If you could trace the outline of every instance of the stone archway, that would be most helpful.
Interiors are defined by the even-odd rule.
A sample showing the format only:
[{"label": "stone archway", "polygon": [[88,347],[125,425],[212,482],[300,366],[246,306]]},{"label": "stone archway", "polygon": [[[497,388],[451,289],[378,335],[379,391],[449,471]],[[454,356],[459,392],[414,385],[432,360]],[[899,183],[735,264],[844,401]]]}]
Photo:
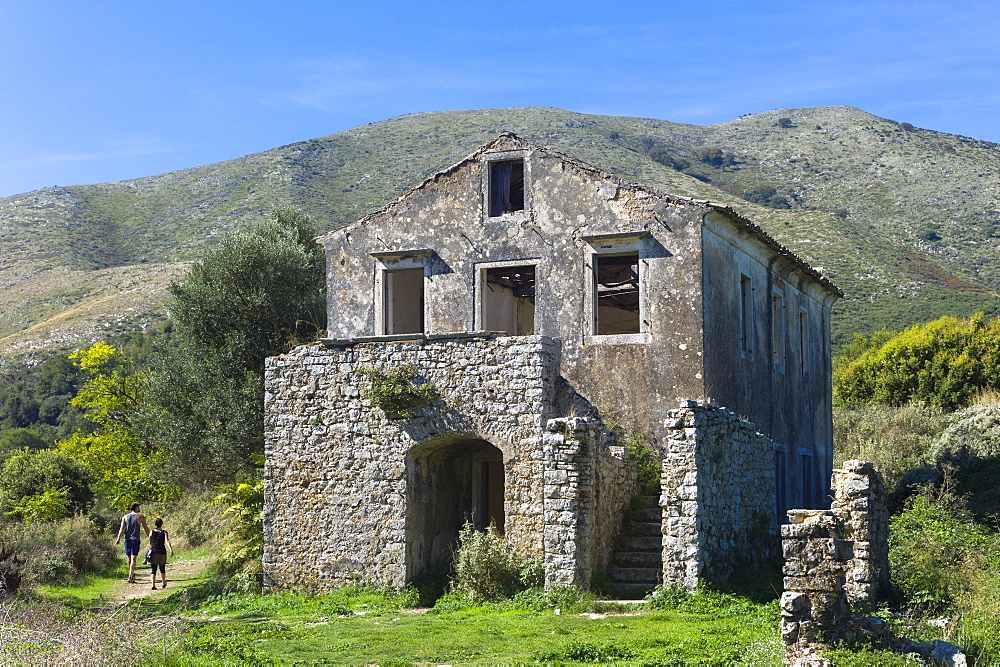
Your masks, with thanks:
[{"label": "stone archway", "polygon": [[406,458],[407,486],[406,509],[406,543],[407,579],[428,571],[444,568],[450,564],[461,526],[468,521],[483,530],[492,522],[502,534],[504,527],[504,464],[501,450],[485,440],[474,436],[452,434],[427,440],[411,449]]}]

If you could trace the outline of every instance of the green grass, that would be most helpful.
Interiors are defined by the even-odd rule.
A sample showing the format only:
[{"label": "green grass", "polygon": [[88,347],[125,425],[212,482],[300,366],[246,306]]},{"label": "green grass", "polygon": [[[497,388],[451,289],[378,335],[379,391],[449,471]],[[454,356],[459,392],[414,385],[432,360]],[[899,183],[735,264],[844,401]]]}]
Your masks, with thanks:
[{"label": "green grass", "polygon": [[[114,598],[127,574],[127,562],[120,560],[103,572],[76,577],[71,581],[61,585],[52,584],[39,586],[34,593],[43,598],[60,602],[73,609],[77,610],[102,607]],[[203,546],[197,548],[181,551],[176,551],[170,562],[175,562],[179,560],[210,558],[213,554],[212,548]],[[200,584],[210,576],[204,572],[199,575],[181,582],[175,580],[171,583],[177,591]],[[139,581],[149,581],[149,566],[143,566],[140,561],[136,568],[136,576]],[[169,582],[171,579],[171,570],[168,562],[167,570]]]},{"label": "green grass", "polygon": [[60,601],[71,607],[79,609],[99,605],[112,597],[114,588],[127,576],[127,563],[119,562],[115,566],[100,573],[84,575],[64,585],[57,585],[51,584],[39,586],[35,592],[42,597]]},{"label": "green grass", "polygon": [[[144,643],[145,657],[163,665],[302,664],[533,664],[780,665],[784,653],[778,630],[780,611],[767,573],[727,586],[742,593],[703,590],[692,596],[663,594],[657,602],[636,605],[612,603],[568,589],[545,592],[535,588],[517,595],[514,599],[480,604],[454,594],[444,595],[432,609],[414,609],[421,596],[413,589],[398,591],[365,586],[347,587],[326,595],[293,594],[241,595],[222,593],[219,581],[207,580],[165,596],[135,600],[114,613],[135,627],[170,629]],[[100,623],[100,611],[84,609],[62,614],[52,609],[39,616],[50,620],[38,642],[40,659],[60,645],[54,637],[69,637],[107,656],[117,656],[119,638],[106,623]],[[836,665],[911,665],[904,656],[859,647],[838,649],[830,654]],[[52,618],[60,618],[63,625],[52,625]]]},{"label": "green grass", "polygon": [[660,664],[780,664],[781,652],[776,601],[760,604],[718,594],[686,609],[637,611],[626,606],[627,613],[595,618],[578,613],[510,602],[478,605],[458,604],[452,598],[439,613],[417,613],[402,606],[413,598],[357,589],[321,596],[307,597],[290,595],[227,597],[211,600],[188,615],[212,620],[196,621],[182,643],[181,655],[187,659],[221,663],[233,658],[282,664],[328,662],[340,664],[483,663],[533,663],[581,664],[614,661]]}]

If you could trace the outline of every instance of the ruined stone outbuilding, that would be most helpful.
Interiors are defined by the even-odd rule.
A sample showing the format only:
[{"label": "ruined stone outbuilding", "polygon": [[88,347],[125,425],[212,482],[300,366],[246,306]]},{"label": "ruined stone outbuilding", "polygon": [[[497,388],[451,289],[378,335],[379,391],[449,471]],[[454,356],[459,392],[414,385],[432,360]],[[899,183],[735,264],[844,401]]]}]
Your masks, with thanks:
[{"label": "ruined stone outbuilding", "polygon": [[[496,525],[515,550],[544,560],[547,583],[588,585],[593,574],[604,571],[635,485],[635,467],[610,427],[645,433],[661,463],[662,580],[686,586],[760,557],[774,540],[774,527],[789,507],[822,508],[833,464],[829,333],[831,304],[840,294],[836,287],[752,223],[725,206],[662,193],[506,133],[379,210],[317,239],[327,251],[328,338],[266,362],[265,586],[322,590],[359,578],[396,585],[448,564],[461,524]],[[420,382],[432,382],[441,399],[406,414],[387,414],[368,397],[372,379],[358,370],[390,370],[412,365]]]}]

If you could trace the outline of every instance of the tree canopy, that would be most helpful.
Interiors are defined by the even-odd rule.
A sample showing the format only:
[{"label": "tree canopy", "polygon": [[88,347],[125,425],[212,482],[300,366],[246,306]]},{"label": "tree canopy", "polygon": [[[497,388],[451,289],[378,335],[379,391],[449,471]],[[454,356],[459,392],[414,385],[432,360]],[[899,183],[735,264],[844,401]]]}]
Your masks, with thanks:
[{"label": "tree canopy", "polygon": [[157,408],[150,416],[149,436],[162,453],[167,473],[178,478],[214,483],[233,481],[257,468],[263,454],[263,364],[266,357],[285,352],[294,344],[314,339],[318,331],[325,328],[325,263],[322,249],[313,242],[314,231],[307,217],[295,209],[287,207],[276,210],[269,220],[229,234],[199,262],[194,265],[184,281],[170,286],[173,299],[168,306],[180,341],[175,350],[159,362],[148,384],[150,400]]}]

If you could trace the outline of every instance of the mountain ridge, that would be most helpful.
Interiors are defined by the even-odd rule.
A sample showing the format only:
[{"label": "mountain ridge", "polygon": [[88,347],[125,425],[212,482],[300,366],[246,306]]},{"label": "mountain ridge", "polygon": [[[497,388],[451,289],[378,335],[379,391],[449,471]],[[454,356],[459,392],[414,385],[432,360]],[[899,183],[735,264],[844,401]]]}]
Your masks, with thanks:
[{"label": "mountain ridge", "polygon": [[992,261],[1000,244],[1000,145],[917,128],[846,106],[771,110],[704,127],[654,119],[591,115],[540,107],[408,114],[221,162],[127,181],[48,188],[0,198],[0,353],[19,360],[79,345],[111,333],[152,324],[164,318],[165,287],[227,230],[265,216],[273,205],[291,203],[310,213],[321,233],[364,216],[506,130],[636,182],[667,192],[731,206],[833,280],[849,295],[838,307],[837,338],[842,342],[854,332],[899,327],[946,312],[999,311],[1000,263]]}]

